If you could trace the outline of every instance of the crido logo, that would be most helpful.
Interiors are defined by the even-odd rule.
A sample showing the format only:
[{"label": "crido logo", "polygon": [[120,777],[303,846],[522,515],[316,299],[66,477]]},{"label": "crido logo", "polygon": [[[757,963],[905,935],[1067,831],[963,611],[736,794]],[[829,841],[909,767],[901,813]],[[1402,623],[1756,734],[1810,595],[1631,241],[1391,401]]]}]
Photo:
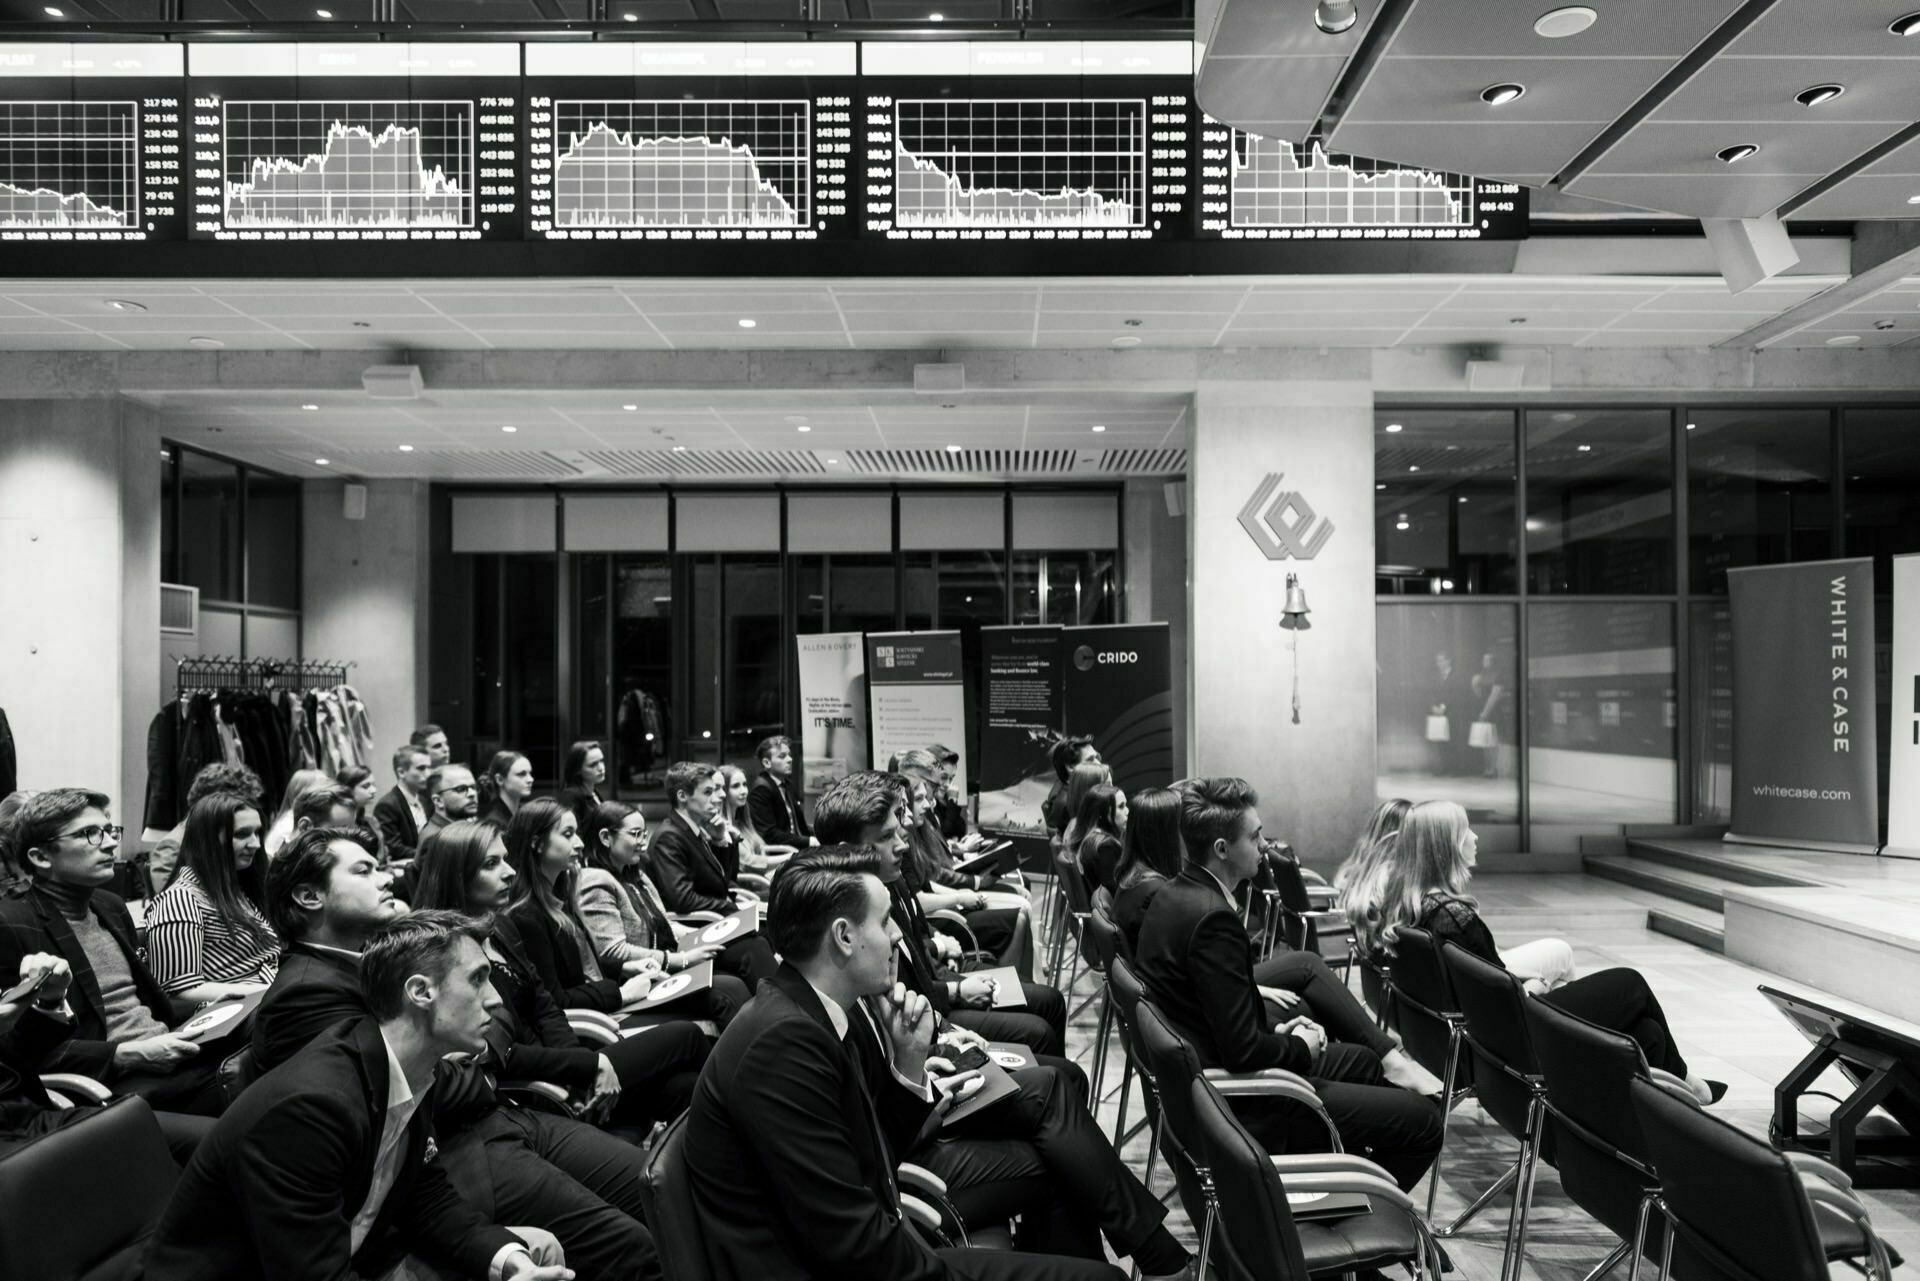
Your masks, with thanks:
[{"label": "crido logo", "polygon": [[1078,670],[1087,671],[1098,665],[1130,664],[1139,662],[1138,651],[1110,651],[1098,652],[1089,646],[1081,645],[1075,651],[1073,657],[1074,664]]}]

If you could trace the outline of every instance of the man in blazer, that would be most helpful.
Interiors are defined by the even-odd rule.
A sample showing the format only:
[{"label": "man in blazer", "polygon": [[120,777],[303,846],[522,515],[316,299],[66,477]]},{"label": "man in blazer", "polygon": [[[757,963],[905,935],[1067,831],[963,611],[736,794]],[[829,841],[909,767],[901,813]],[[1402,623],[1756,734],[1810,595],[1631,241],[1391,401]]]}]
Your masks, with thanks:
[{"label": "man in blazer", "polygon": [[[495,1087],[501,1071],[498,1048],[471,1058],[442,1060],[435,1073],[432,1112],[449,1179],[468,1202],[484,1213],[549,1229],[559,1237],[574,1267],[585,1277],[659,1277],[658,1255],[645,1223],[639,1189],[644,1157],[638,1148],[579,1120],[503,1105]],[[269,867],[265,903],[276,930],[288,945],[275,980],[255,1013],[251,1037],[256,1063],[262,1071],[276,1068],[330,1029],[371,1013],[361,982],[361,959],[371,935],[403,914],[404,906],[390,892],[391,877],[356,839],[358,829],[332,829],[295,837]],[[487,1040],[511,1037],[511,1009],[497,1009]]]},{"label": "man in blazer", "polygon": [[794,767],[791,739],[777,734],[762,740],[756,749],[762,772],[749,791],[749,814],[755,829],[767,844],[792,847],[797,850],[819,845],[810,828],[803,808],[791,790]]},{"label": "man in blazer", "polygon": [[396,750],[392,758],[397,784],[375,803],[373,815],[382,837],[390,861],[413,859],[432,812],[432,805],[427,796],[427,784],[431,771],[430,758],[425,749],[409,745]]},{"label": "man in blazer", "polygon": [[362,961],[362,983],[371,1014],[327,1031],[298,1056],[250,1086],[194,1154],[154,1232],[144,1263],[147,1281],[218,1277],[226,1281],[303,1281],[387,1274],[411,1257],[488,1281],[565,1281],[575,1274],[560,1263],[558,1243],[541,1229],[495,1227],[458,1194],[441,1164],[425,1097],[441,1056],[482,1050],[494,996],[480,926],[454,913],[422,912],[389,924],[370,940]]},{"label": "man in blazer", "polygon": [[[1253,945],[1241,921],[1232,890],[1260,869],[1262,830],[1255,791],[1241,778],[1204,778],[1182,787],[1180,827],[1187,865],[1153,897],[1142,919],[1134,966],[1155,1008],[1194,1045],[1203,1065],[1238,1073],[1279,1067],[1307,1078],[1320,1096],[1348,1151],[1363,1151],[1394,1175],[1402,1188],[1411,1188],[1431,1165],[1443,1138],[1442,1113],[1432,1100],[1388,1084],[1377,1056],[1364,1046],[1329,1042],[1325,1031],[1306,1017],[1285,1018],[1265,1000],[1252,972]],[[1237,1117],[1272,1152],[1320,1150],[1328,1140],[1323,1126],[1297,1103],[1270,1097],[1240,1096],[1232,1100]]]},{"label": "man in blazer", "polygon": [[42,1070],[86,1074],[122,1093],[140,1094],[158,1109],[217,1116],[223,1102],[217,1079],[219,1046],[202,1046],[171,1033],[192,1012],[169,997],[148,969],[125,902],[100,887],[113,880],[119,832],[111,823],[105,794],[62,787],[37,794],[15,815],[14,842],[32,878],[24,891],[0,900],[0,973],[15,973],[28,954],[45,953],[63,957],[73,974],[67,1002],[73,1021],[73,1037],[51,1053]]},{"label": "man in blazer", "polygon": [[723,802],[724,792],[716,767],[704,763],[682,761],[668,768],[664,786],[675,809],[652,836],[650,873],[669,911],[681,914],[708,910],[725,915],[737,910],[724,864],[703,832]]},{"label": "man in blazer", "polygon": [[[1116,1281],[1120,1274],[1105,1263],[1013,1253],[929,1248],[901,1218],[893,1167],[936,1107],[924,1070],[935,1018],[927,1002],[894,983],[892,958],[899,939],[878,874],[882,861],[870,851],[839,848],[800,854],[776,874],[769,900],[769,931],[785,962],[723,1034],[699,1081],[686,1126],[687,1177],[716,1281],[836,1281],[854,1277],[912,1281],[1017,1278],[1033,1281]],[[852,1009],[864,997],[878,997],[892,1061],[886,1079],[874,1080],[847,1039]]]}]

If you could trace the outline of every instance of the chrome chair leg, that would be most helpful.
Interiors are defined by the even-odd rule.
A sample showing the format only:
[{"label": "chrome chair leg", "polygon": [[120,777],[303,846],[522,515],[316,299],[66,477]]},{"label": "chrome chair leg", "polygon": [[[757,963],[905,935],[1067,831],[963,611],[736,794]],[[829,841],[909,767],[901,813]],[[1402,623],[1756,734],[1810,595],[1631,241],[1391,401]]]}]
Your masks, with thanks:
[{"label": "chrome chair leg", "polygon": [[1196,1171],[1205,1199],[1205,1212],[1199,1240],[1199,1249],[1194,1274],[1196,1278],[1206,1278],[1212,1237],[1218,1214],[1218,1198],[1208,1170],[1201,1168]]},{"label": "chrome chair leg", "polygon": [[1434,1229],[1434,1235],[1439,1238],[1450,1238],[1458,1234],[1465,1225],[1489,1204],[1513,1186],[1521,1171],[1521,1160],[1517,1157],[1513,1164],[1464,1211],[1445,1229]]},{"label": "chrome chair leg", "polygon": [[1620,1263],[1633,1248],[1632,1243],[1623,1241],[1616,1246],[1602,1261],[1586,1274],[1582,1281],[1596,1281]]},{"label": "chrome chair leg", "polygon": [[1453,1088],[1456,1077],[1463,1031],[1460,1023],[1450,1021],[1447,1049],[1447,1060],[1444,1067],[1442,1099],[1443,1121],[1441,1144],[1429,1173],[1429,1188],[1426,1210],[1426,1221],[1433,1222],[1437,1196],[1454,1098]]},{"label": "chrome chair leg", "polygon": [[1639,1205],[1635,1236],[1632,1243],[1632,1257],[1628,1281],[1639,1281],[1640,1269],[1645,1253],[1650,1212],[1657,1197],[1657,1193],[1650,1192],[1643,1195]]},{"label": "chrome chair leg", "polygon": [[1510,1218],[1501,1281],[1518,1281],[1523,1262],[1525,1241],[1538,1160],[1538,1151],[1544,1115],[1544,1102],[1537,1097],[1530,1103],[1521,1156],[1522,1165],[1516,1182],[1513,1208]]}]

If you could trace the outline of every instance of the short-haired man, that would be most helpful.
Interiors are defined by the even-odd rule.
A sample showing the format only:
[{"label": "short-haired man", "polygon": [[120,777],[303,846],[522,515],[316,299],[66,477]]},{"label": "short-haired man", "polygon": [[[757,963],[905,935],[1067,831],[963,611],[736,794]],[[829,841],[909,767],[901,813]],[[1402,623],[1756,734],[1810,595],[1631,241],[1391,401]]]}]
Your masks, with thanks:
[{"label": "short-haired man", "polygon": [[340,784],[315,786],[302,793],[296,798],[291,808],[293,835],[318,827],[352,827],[358,820],[358,808],[351,789]]},{"label": "short-haired man", "polygon": [[448,764],[451,758],[450,741],[444,729],[436,724],[428,723],[416,728],[410,737],[410,745],[424,749],[429,754],[430,768],[437,769]]},{"label": "short-haired man", "polygon": [[[658,1275],[654,1245],[644,1226],[638,1188],[644,1159],[637,1148],[582,1122],[529,1109],[503,1107],[495,1088],[499,1061],[492,1051],[468,1061],[442,1060],[434,1081],[434,1121],[449,1179],[468,1201],[500,1217],[548,1228],[559,1236],[574,1265],[586,1276]],[[283,1064],[327,1029],[370,1012],[360,982],[360,962],[369,938],[405,911],[358,829],[315,829],[293,839],[267,871],[266,908],[287,948],[279,973],[255,1014],[251,1039],[256,1062],[263,1071]]]},{"label": "short-haired man", "polygon": [[12,841],[31,878],[29,891],[0,901],[0,973],[16,973],[27,954],[42,953],[63,956],[73,972],[67,999],[74,1023],[73,1037],[49,1055],[43,1070],[87,1074],[121,1093],[140,1094],[157,1108],[208,1116],[218,1115],[223,1101],[216,1077],[219,1046],[205,1047],[171,1033],[192,1011],[171,999],[145,965],[132,921],[123,900],[101,888],[113,879],[120,829],[111,823],[107,796],[82,789],[58,788],[36,794],[16,817]]},{"label": "short-haired man", "polygon": [[710,911],[728,915],[737,909],[724,863],[705,833],[724,802],[724,789],[717,767],[703,762],[680,761],[669,766],[664,783],[673,811],[652,837],[651,874],[670,912]]},{"label": "short-haired man", "polygon": [[807,821],[803,807],[792,791],[794,767],[792,741],[784,735],[773,735],[762,740],[756,750],[762,772],[749,791],[749,813],[755,829],[770,846],[783,846],[798,850],[819,845]]},{"label": "short-haired man", "polygon": [[405,861],[414,858],[433,809],[427,793],[432,769],[430,752],[411,744],[395,750],[391,761],[397,784],[376,802],[373,812],[389,861]]},{"label": "short-haired man", "polygon": [[[1181,786],[1180,830],[1187,857],[1182,872],[1156,893],[1141,922],[1134,967],[1157,1008],[1196,1048],[1203,1066],[1242,1073],[1280,1067],[1310,1079],[1348,1150],[1365,1153],[1389,1171],[1404,1189],[1415,1185],[1438,1153],[1443,1135],[1443,1114],[1432,1100],[1388,1084],[1378,1057],[1364,1046],[1331,1042],[1319,1024],[1304,1016],[1291,1017],[1264,998],[1252,964],[1253,951],[1233,891],[1261,867],[1263,831],[1254,790],[1239,778],[1200,778]],[[1233,1101],[1235,1114],[1272,1153],[1321,1150],[1328,1137],[1317,1119],[1288,1101],[1270,1096],[1237,1096]]]},{"label": "short-haired man", "polygon": [[434,768],[428,776],[427,797],[432,809],[425,829],[421,835],[423,841],[451,823],[476,817],[479,810],[479,793],[476,779],[469,767],[459,764],[446,764]]},{"label": "short-haired man", "polygon": [[935,798],[935,812],[941,834],[949,841],[961,839],[969,833],[965,802],[954,790],[960,760],[958,752],[942,743],[933,743],[926,749],[934,758],[940,774],[940,789]]},{"label": "short-haired man", "polygon": [[231,794],[248,800],[258,812],[262,812],[264,789],[260,777],[248,766],[219,763],[203,767],[195,776],[189,788],[179,823],[165,833],[150,837],[143,831],[142,842],[146,847],[148,885],[155,896],[169,885],[176,869],[186,822],[184,815],[205,796],[216,794]]},{"label": "short-haired man", "polygon": [[[768,903],[768,927],[786,961],[723,1034],[700,1077],[689,1112],[685,1148],[690,1189],[710,1257],[720,1275],[790,1281],[816,1277],[890,1278],[905,1281],[1116,1279],[1120,1274],[1105,1263],[998,1251],[932,1250],[901,1220],[893,1170],[937,1105],[924,1071],[936,1017],[926,1001],[894,981],[893,954],[900,937],[880,875],[884,860],[869,852],[838,849],[803,852],[776,873]],[[886,1037],[887,1074],[872,1073],[847,1039],[862,1000],[875,998]]]},{"label": "short-haired man", "polygon": [[1070,774],[1076,765],[1089,762],[1099,763],[1101,757],[1091,738],[1084,736],[1067,736],[1056,742],[1050,751],[1050,761],[1057,780],[1043,801],[1042,815],[1048,831],[1056,835],[1064,831],[1074,816],[1064,812],[1067,786]]},{"label": "short-haired man", "polygon": [[298,1056],[249,1087],[194,1154],[154,1232],[144,1263],[147,1281],[178,1281],[215,1276],[232,1281],[302,1281],[351,1276],[410,1275],[411,1259],[490,1281],[563,1281],[575,1274],[560,1264],[558,1243],[542,1229],[496,1227],[457,1192],[441,1162],[425,1097],[440,1059],[451,1053],[480,1053],[498,996],[491,983],[481,926],[453,912],[422,912],[384,925],[369,938],[360,965],[368,1015],[327,1031]]}]

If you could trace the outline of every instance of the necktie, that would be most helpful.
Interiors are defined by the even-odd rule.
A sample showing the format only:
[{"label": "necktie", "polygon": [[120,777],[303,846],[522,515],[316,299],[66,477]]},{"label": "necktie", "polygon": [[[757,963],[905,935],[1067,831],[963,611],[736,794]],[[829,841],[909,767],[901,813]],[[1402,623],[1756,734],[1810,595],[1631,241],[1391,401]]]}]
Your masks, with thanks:
[{"label": "necktie", "polygon": [[[848,1034],[842,1041],[842,1047],[849,1061],[861,1099],[861,1118],[868,1128],[871,1143],[881,1167],[884,1183],[884,1203],[889,1216],[899,1218],[899,1198],[892,1164],[893,1160],[873,1100],[872,1090],[863,1061],[863,1056],[852,1040],[856,1035],[868,1035],[850,1027]],[[866,1017],[862,1010],[859,1017]]]}]

